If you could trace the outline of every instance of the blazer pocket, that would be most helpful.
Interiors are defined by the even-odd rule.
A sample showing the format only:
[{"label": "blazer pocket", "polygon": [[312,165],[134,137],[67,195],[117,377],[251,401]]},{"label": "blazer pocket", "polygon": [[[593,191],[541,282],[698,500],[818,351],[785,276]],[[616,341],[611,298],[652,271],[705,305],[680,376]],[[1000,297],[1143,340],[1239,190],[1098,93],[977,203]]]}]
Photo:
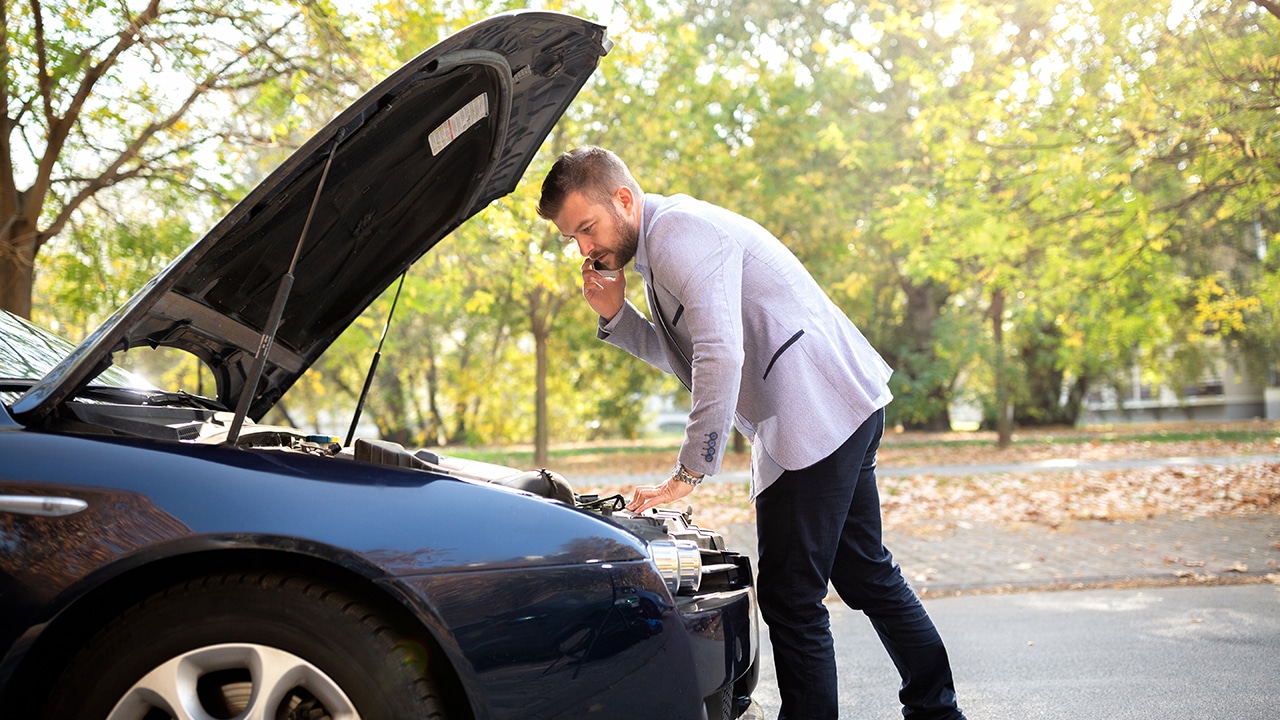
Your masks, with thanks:
[{"label": "blazer pocket", "polygon": [[804,335],[804,330],[800,330],[785,342],[776,350],[763,373],[762,380],[766,380],[779,357]]}]

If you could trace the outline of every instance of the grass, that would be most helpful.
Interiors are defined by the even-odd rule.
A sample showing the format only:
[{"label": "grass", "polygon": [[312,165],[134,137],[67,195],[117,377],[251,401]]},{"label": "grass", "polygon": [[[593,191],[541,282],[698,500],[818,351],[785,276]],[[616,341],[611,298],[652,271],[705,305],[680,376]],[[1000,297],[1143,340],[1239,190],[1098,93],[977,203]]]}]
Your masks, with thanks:
[{"label": "grass", "polygon": [[[1092,431],[1072,429],[1065,431],[1049,431],[1044,434],[1024,434],[1019,438],[1016,433],[1012,445],[1034,446],[1039,445],[1132,442],[1151,442],[1164,443],[1201,441],[1246,442],[1271,439],[1280,436],[1280,432],[1274,429],[1252,430],[1161,431],[1132,433],[1121,430]],[[913,433],[911,439],[889,440],[896,447],[970,447],[997,446],[994,438],[948,439],[944,436],[935,439],[923,438]]]},{"label": "grass", "polygon": [[[882,443],[878,458],[882,467],[920,467],[920,474],[881,478],[881,497],[886,526],[905,527],[960,518],[1005,525],[1037,523],[1053,526],[1081,519],[1129,519],[1167,512],[1218,515],[1280,511],[1280,462],[1262,461],[1227,467],[1158,467],[1100,471],[1038,471],[1007,475],[930,475],[927,466],[1025,462],[1068,457],[1083,461],[1169,457],[1280,456],[1280,421],[1243,421],[1019,430],[1011,447],[1000,449],[992,432],[917,433],[889,430]],[[675,434],[638,441],[601,441],[552,447],[548,467],[566,476],[577,491],[629,496],[635,483],[627,474],[661,474],[670,470],[682,438]],[[749,502],[746,481],[705,484],[694,499],[681,502],[695,507],[695,521],[708,528],[753,523],[754,507]],[[494,448],[444,448],[448,454],[524,469],[535,467],[531,446]],[[749,453],[727,453],[721,471],[749,469]]]},{"label": "grass", "polygon": [[[603,455],[639,456],[663,453],[670,455],[679,450],[681,440],[677,435],[658,441],[638,441],[632,442],[612,440],[590,445],[573,445],[549,448],[548,455],[553,464],[557,460],[567,460],[596,457]],[[534,451],[520,446],[490,448],[451,447],[443,450],[447,454],[468,459],[516,467],[525,467],[533,465]]]},{"label": "grass", "polygon": [[[1096,455],[1130,456],[1139,453],[1147,456],[1201,454],[1255,454],[1280,452],[1280,421],[1251,421],[1164,425],[1109,426],[1092,428],[1035,428],[1016,431],[1011,447],[1000,451],[994,431],[934,433],[888,431],[881,447],[882,462],[898,464],[934,463],[962,464],[992,460],[1010,461],[1042,459],[1046,453],[1080,456],[1087,452]],[[588,472],[613,474],[664,471],[670,467],[683,439],[675,433],[636,441],[610,440],[552,446],[547,465],[566,474]],[[486,448],[450,447],[443,450],[450,455],[519,468],[533,467],[535,456],[530,445]],[[749,468],[749,453],[725,455],[725,470]]]}]

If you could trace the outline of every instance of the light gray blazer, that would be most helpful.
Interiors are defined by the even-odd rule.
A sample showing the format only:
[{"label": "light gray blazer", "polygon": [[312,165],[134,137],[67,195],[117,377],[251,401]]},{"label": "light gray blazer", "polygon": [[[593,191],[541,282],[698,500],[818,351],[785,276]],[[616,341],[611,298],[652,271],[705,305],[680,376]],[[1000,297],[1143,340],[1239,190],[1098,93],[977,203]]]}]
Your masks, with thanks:
[{"label": "light gray blazer", "polygon": [[643,277],[651,321],[629,302],[608,324],[601,320],[598,336],[662,370],[676,374],[691,391],[692,406],[679,459],[689,470],[710,475],[718,472],[733,422],[753,443],[752,497],[763,491],[785,469],[802,469],[830,455],[873,413],[892,399],[887,383],[892,370],[845,314],[835,306],[794,255],[773,234],[743,216],[685,195],[665,196],[646,194],[634,269]]}]

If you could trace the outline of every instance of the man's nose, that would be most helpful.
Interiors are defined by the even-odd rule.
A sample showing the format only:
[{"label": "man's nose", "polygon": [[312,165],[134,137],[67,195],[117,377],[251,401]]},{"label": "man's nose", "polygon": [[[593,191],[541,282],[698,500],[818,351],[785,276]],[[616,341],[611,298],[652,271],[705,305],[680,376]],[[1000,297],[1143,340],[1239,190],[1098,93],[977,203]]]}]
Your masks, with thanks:
[{"label": "man's nose", "polygon": [[591,253],[594,249],[594,244],[588,240],[576,238],[577,243],[580,253],[584,257],[590,257]]}]

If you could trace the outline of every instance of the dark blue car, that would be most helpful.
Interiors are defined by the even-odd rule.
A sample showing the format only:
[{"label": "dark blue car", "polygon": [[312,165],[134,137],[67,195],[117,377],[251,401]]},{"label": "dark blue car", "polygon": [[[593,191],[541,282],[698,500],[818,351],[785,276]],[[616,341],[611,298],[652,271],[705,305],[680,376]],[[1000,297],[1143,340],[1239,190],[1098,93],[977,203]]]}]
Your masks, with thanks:
[{"label": "dark blue car", "polygon": [[[615,500],[575,494],[567,480],[549,470],[518,471],[367,439],[347,443],[256,422],[382,290],[456,226],[514,188],[543,140],[610,47],[603,27],[565,15],[523,11],[483,21],[441,42],[388,78],[328,125],[77,348],[8,313],[0,313],[0,717],[45,720],[522,718],[735,718],[759,713],[749,698],[756,682],[757,618],[749,562],[675,511],[630,514]],[[176,348],[198,358],[217,383],[209,397],[157,389],[112,365],[112,354],[141,346]]]}]

